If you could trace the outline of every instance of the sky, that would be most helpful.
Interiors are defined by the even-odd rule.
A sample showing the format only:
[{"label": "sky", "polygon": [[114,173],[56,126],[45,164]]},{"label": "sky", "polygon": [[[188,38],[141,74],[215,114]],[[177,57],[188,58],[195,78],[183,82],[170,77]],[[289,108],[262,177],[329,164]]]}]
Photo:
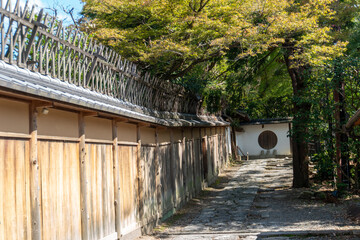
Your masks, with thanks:
[{"label": "sky", "polygon": [[[69,10],[73,8],[74,8],[73,15],[74,13],[74,18],[76,19],[80,18],[80,13],[82,8],[82,4],[81,0],[28,0],[29,4],[32,5],[36,4],[37,5],[39,9],[44,8],[49,14],[54,15],[54,9],[58,10],[57,11],[57,16],[59,20],[63,20],[65,24],[71,24],[72,22],[70,15],[65,13],[62,9]],[[25,7],[25,4],[26,0],[21,0],[21,5]]]}]

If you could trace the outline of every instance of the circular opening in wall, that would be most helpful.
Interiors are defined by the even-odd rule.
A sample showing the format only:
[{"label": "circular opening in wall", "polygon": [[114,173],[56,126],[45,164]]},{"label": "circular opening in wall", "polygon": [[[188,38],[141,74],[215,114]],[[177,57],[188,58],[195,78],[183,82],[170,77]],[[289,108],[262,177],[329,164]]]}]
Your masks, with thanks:
[{"label": "circular opening in wall", "polygon": [[264,131],[259,135],[258,140],[259,145],[264,149],[269,150],[273,148],[277,145],[278,140],[276,135],[274,132],[267,130],[265,131]]}]

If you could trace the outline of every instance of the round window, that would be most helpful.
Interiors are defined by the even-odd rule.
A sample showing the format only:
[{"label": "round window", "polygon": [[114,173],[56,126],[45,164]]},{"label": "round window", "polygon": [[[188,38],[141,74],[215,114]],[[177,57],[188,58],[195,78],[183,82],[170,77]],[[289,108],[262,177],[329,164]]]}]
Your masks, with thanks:
[{"label": "round window", "polygon": [[258,142],[260,146],[264,149],[269,150],[273,148],[277,145],[277,141],[278,141],[276,134],[273,132],[268,130],[261,133],[258,138]]}]

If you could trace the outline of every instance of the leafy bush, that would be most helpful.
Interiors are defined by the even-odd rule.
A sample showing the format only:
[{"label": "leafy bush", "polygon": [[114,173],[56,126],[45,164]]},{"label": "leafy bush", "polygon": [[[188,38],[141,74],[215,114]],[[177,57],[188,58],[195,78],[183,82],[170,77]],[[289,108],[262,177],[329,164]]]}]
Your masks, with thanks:
[{"label": "leafy bush", "polygon": [[316,173],[316,177],[320,180],[332,180],[334,177],[334,169],[336,168],[336,164],[333,161],[328,152],[324,151],[324,152],[317,153],[313,155],[311,159],[315,164]]}]

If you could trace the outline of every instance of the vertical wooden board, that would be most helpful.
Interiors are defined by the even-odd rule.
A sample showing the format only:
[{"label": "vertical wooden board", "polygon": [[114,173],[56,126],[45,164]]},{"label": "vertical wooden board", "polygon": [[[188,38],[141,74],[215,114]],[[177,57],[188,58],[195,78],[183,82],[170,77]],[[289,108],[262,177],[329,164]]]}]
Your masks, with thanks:
[{"label": "vertical wooden board", "polygon": [[[25,148],[26,159],[25,164],[26,185],[26,219],[27,239],[31,240],[32,239],[31,228],[32,224],[31,223],[31,209],[30,190],[30,186],[29,188],[30,182],[30,164],[31,164],[29,160],[30,156],[30,141],[26,141]],[[41,197],[40,199],[40,205],[41,203]],[[40,175],[40,170],[39,173]],[[41,185],[41,180],[40,183]]]},{"label": "vertical wooden board", "polygon": [[159,212],[163,213],[166,209],[166,200],[167,182],[164,180],[166,179],[168,175],[166,167],[166,149],[165,147],[167,146],[160,146],[159,149],[159,163],[161,171],[160,174],[160,181],[161,189],[160,187],[161,203],[161,211]]},{"label": "vertical wooden board", "polygon": [[176,200],[177,200],[176,204],[178,204],[181,199],[181,195],[183,194],[183,187],[181,183],[183,182],[182,167],[182,162],[181,143],[176,143],[177,144],[174,144],[175,159],[174,157],[175,162],[175,166],[174,170],[175,176],[174,174],[175,180],[175,184]]},{"label": "vertical wooden board", "polygon": [[156,180],[157,174],[156,163],[155,165],[156,152],[155,147],[151,147],[150,149],[150,153],[149,164],[150,165],[149,170],[149,174],[151,177],[149,183],[149,184],[151,188],[150,195],[151,195],[150,200],[151,215],[150,215],[152,220],[155,220],[157,217],[157,205],[158,207],[157,200],[156,192],[157,187],[156,185],[157,181]]},{"label": "vertical wooden board", "polygon": [[[54,159],[54,153],[53,155],[54,150],[52,148],[52,144],[53,143],[49,142],[49,180],[50,178],[49,185],[50,185],[48,189],[47,189],[49,196],[50,213],[50,217],[49,221],[52,221],[49,223],[49,227],[54,226],[58,226],[58,222],[59,218],[57,218],[57,203],[52,199],[56,199],[59,201],[57,198],[57,178],[56,159]],[[57,234],[57,227],[51,229],[51,235],[50,233],[48,234],[49,238],[56,238]]]},{"label": "vertical wooden board", "polygon": [[71,237],[71,225],[73,224],[72,220],[69,215],[70,213],[70,206],[71,208],[70,201],[70,193],[69,184],[70,186],[69,171],[70,168],[69,163],[69,156],[67,150],[66,152],[67,144],[63,142],[63,150],[62,148],[63,154],[63,158],[62,160],[63,164],[62,168],[63,182],[62,181],[63,187],[63,193],[62,197],[63,199],[63,203],[61,211],[63,215],[63,226],[62,237],[65,239],[70,239]]},{"label": "vertical wooden board", "polygon": [[102,196],[101,200],[102,202],[102,212],[100,216],[101,216],[103,224],[102,225],[102,236],[107,236],[109,229],[108,219],[109,215],[108,208],[108,191],[107,191],[109,187],[108,185],[107,178],[108,171],[107,166],[106,160],[107,162],[106,154],[107,150],[106,146],[102,145],[101,146],[101,181],[102,183],[101,188],[102,188],[100,193]]},{"label": "vertical wooden board", "polygon": [[92,212],[93,204],[92,192],[91,190],[93,186],[93,170],[94,170],[92,157],[92,146],[91,144],[87,144],[85,145],[86,153],[87,153],[85,157],[86,161],[86,167],[87,165],[86,172],[87,177],[88,175],[87,194],[87,201],[89,217],[89,240],[91,240],[95,239],[94,236],[94,231],[93,210]]},{"label": "vertical wooden board", "polygon": [[170,145],[166,147],[166,157],[164,160],[165,164],[166,162],[167,176],[164,180],[166,182],[167,186],[167,191],[169,196],[168,203],[168,210],[172,210],[173,206],[173,200],[172,202],[173,196],[173,189],[172,166],[171,147]]},{"label": "vertical wooden board", "polygon": [[141,146],[141,158],[143,162],[143,173],[142,184],[143,200],[142,198],[143,204],[143,219],[139,219],[144,222],[144,218],[147,218],[148,216],[148,208],[147,210],[148,204],[148,193],[149,189],[148,182],[149,177],[148,174],[148,152],[147,150],[148,148],[144,146]]},{"label": "vertical wooden board", "polygon": [[213,141],[214,157],[214,175],[217,175],[219,171],[219,164],[218,147],[218,138],[216,134],[213,138],[214,142]]},{"label": "vertical wooden board", "polygon": [[135,185],[137,169],[136,158],[136,148],[134,147],[130,147],[129,149],[130,157],[129,155],[129,160],[131,161],[129,165],[132,173],[132,175],[130,175],[131,181],[130,189],[129,193],[132,198],[131,203],[131,209],[132,213],[131,220],[134,224],[136,221],[136,192],[133,187]]},{"label": "vertical wooden board", "polygon": [[223,169],[224,164],[223,151],[223,147],[224,147],[222,139],[222,135],[220,134],[219,133],[218,140],[218,146],[221,165],[221,169]]},{"label": "vertical wooden board", "polygon": [[183,162],[185,163],[184,172],[184,183],[186,191],[186,195],[190,195],[191,189],[191,173],[190,156],[190,150],[191,152],[190,145],[190,141],[186,141],[185,144],[184,156],[185,158]]},{"label": "vertical wooden board", "polygon": [[64,194],[64,177],[63,172],[64,174],[63,167],[63,151],[64,147],[63,146],[63,142],[53,142],[54,148],[56,149],[55,151],[51,151],[54,155],[54,159],[56,159],[57,165],[56,163],[57,179],[57,197],[58,201],[56,201],[57,205],[56,207],[57,211],[56,211],[59,225],[56,227],[58,228],[57,235],[57,239],[62,239],[64,235],[64,228],[66,224],[64,220],[63,207],[65,203]]},{"label": "vertical wooden board", "polygon": [[143,146],[141,147],[142,151],[142,155],[145,162],[145,167],[144,171],[145,175],[144,184],[144,214],[145,218],[149,221],[153,220],[154,217],[156,217],[156,188],[155,184],[156,182],[155,163],[154,165],[155,157],[155,148],[153,147]]},{"label": "vertical wooden board", "polygon": [[16,223],[16,217],[15,200],[16,202],[15,195],[15,158],[14,154],[15,152],[14,145],[14,141],[6,141],[5,146],[5,159],[4,174],[5,172],[4,181],[5,192],[4,199],[4,213],[5,219],[4,223],[5,233],[6,238],[11,239],[16,239]]},{"label": "vertical wooden board", "polygon": [[195,180],[196,172],[194,157],[194,144],[195,140],[193,139],[194,140],[190,141],[190,150],[189,154],[190,158],[191,172],[190,170],[191,176],[191,180],[192,182],[191,187],[191,191],[192,197],[194,196],[196,191],[195,190],[195,184],[196,178]]},{"label": "vertical wooden board", "polygon": [[79,159],[79,143],[65,143],[65,152],[67,157],[65,158],[69,163],[69,207],[70,205],[69,214],[69,218],[71,221],[70,232],[71,236],[70,239],[81,239],[81,217],[80,194],[80,168],[78,159]]},{"label": "vertical wooden board", "polygon": [[[216,153],[217,155],[216,142],[216,138],[213,134],[212,141],[212,167],[213,167],[212,171],[213,177],[216,176],[217,164],[217,157]],[[213,133],[213,130],[212,131]]]},{"label": "vertical wooden board", "polygon": [[146,202],[148,190],[147,181],[148,180],[147,173],[147,156],[146,147],[142,146],[141,145],[140,152],[141,156],[140,158],[143,162],[143,167],[142,172],[143,176],[141,180],[142,180],[142,188],[141,190],[143,194],[142,193],[142,197],[143,211],[142,219],[139,220],[142,221],[143,221],[146,216],[147,212],[146,206],[147,208]]},{"label": "vertical wooden board", "polygon": [[129,158],[127,148],[128,147],[122,146],[119,149],[118,153],[118,157],[120,172],[121,195],[121,207],[122,217],[121,221],[122,229],[126,229],[127,228],[129,224],[129,220],[131,213],[131,193],[130,195],[131,187],[131,180],[129,176]]},{"label": "vertical wooden board", "polygon": [[127,223],[130,213],[130,206],[131,197],[129,193],[130,184],[131,184],[130,180],[127,175],[129,173],[128,168],[129,162],[128,164],[129,158],[127,155],[126,147],[120,147],[118,156],[120,169],[121,181],[121,201],[122,221],[122,228],[124,229],[127,227],[128,223]]},{"label": "vertical wooden board", "polygon": [[98,144],[94,144],[94,175],[94,180],[95,180],[92,191],[94,191],[94,206],[93,210],[95,214],[94,222],[96,239],[100,239],[102,235],[102,221],[101,217],[102,209],[102,196],[101,192],[102,184],[102,179],[101,172],[102,174],[101,163],[101,146]]},{"label": "vertical wooden board", "polygon": [[[47,221],[51,221],[48,226],[51,228],[51,233],[48,233],[48,237],[51,238],[55,238],[57,237],[58,229],[57,227],[54,228],[50,226],[58,226],[59,222],[59,218],[57,216],[57,208],[58,194],[57,195],[58,190],[57,185],[58,185],[57,178],[57,170],[58,172],[56,158],[57,154],[54,154],[55,150],[54,150],[51,142],[49,142],[49,180],[49,187],[47,190],[49,195],[50,215],[50,219]],[[45,231],[49,230],[50,229],[45,229]],[[57,201],[54,201],[55,198]]]},{"label": "vertical wooden board", "polygon": [[114,200],[113,176],[112,151],[112,145],[104,144],[87,144],[88,153],[86,158],[89,163],[89,168],[87,171],[89,175],[88,199],[89,205],[90,227],[90,239],[100,239],[115,232]]},{"label": "vertical wooden board", "polygon": [[170,160],[171,162],[170,153],[170,145],[165,145],[167,146],[162,146],[160,147],[160,151],[159,160],[162,167],[161,168],[161,176],[162,196],[162,210],[163,214],[165,214],[172,209],[172,197],[171,180],[172,182],[171,175],[171,165]]},{"label": "vertical wooden board", "polygon": [[30,214],[26,201],[28,199],[27,194],[29,194],[27,183],[28,179],[26,173],[26,164],[29,159],[28,145],[27,141],[7,139],[0,139],[0,219],[0,239],[31,239],[30,230],[28,227],[28,218],[30,218]]},{"label": "vertical wooden board", "polygon": [[195,170],[195,183],[196,191],[198,194],[201,190],[202,176],[201,168],[201,164],[200,151],[201,151],[200,146],[200,139],[196,139],[194,143],[194,152]]},{"label": "vertical wooden board", "polygon": [[189,164],[190,168],[189,172],[191,180],[191,188],[190,186],[191,193],[191,197],[195,196],[194,195],[195,186],[194,173],[195,168],[194,167],[194,159],[193,152],[194,142],[193,140],[189,142],[189,160]]},{"label": "vertical wooden board", "polygon": [[41,208],[42,232],[42,236],[45,240],[48,236],[47,234],[52,230],[48,229],[50,228],[51,221],[50,214],[51,213],[50,208],[50,201],[49,190],[48,192],[50,182],[49,165],[49,149],[48,142],[40,141],[38,143],[38,160],[40,169],[40,173],[41,197]]},{"label": "vertical wooden board", "polygon": [[[0,139],[0,196],[4,196],[5,190],[4,184],[5,168],[5,153],[4,148],[6,140],[2,139]],[[5,240],[5,232],[4,221],[5,223],[4,214],[4,197],[0,197],[0,240]]]},{"label": "vertical wooden board", "polygon": [[95,224],[96,218],[95,220],[96,215],[95,214],[96,208],[95,204],[96,196],[95,185],[96,187],[96,173],[95,175],[96,171],[95,161],[96,157],[94,154],[94,149],[95,145],[93,144],[86,144],[87,151],[85,152],[89,153],[86,156],[88,163],[87,174],[88,178],[88,196],[87,198],[89,202],[89,207],[88,212],[89,210],[89,216],[90,220],[89,227],[90,234],[89,235],[91,240],[96,239],[97,239],[96,234]]},{"label": "vertical wooden board", "polygon": [[207,158],[208,170],[208,179],[207,179],[210,184],[211,182],[211,181],[213,174],[213,157],[212,138],[210,137],[208,137],[207,146],[207,151],[208,151],[207,155],[208,159]]},{"label": "vertical wooden board", "polygon": [[25,192],[26,194],[25,187],[25,177],[26,179],[25,170],[25,163],[26,159],[25,152],[25,145],[23,141],[15,141],[15,154],[16,166],[15,165],[16,172],[16,219],[17,235],[17,239],[25,239],[26,235],[26,208],[25,210],[26,205]]},{"label": "vertical wooden board", "polygon": [[122,214],[121,218],[122,234],[125,234],[135,229],[136,225],[136,201],[137,203],[136,194],[136,187],[135,189],[137,179],[136,178],[137,169],[136,162],[136,148],[129,146],[119,146],[118,155],[120,180],[121,194],[121,202],[120,200]]},{"label": "vertical wooden board", "polygon": [[103,217],[104,211],[104,203],[103,205],[104,198],[102,190],[102,186],[104,185],[103,178],[103,172],[102,168],[103,158],[105,157],[103,153],[104,151],[104,145],[100,144],[97,144],[97,160],[96,158],[97,164],[97,186],[96,184],[97,190],[97,205],[98,209],[97,214],[97,220],[98,238],[100,239],[105,236],[104,231],[104,215]]},{"label": "vertical wooden board", "polygon": [[40,141],[38,154],[41,168],[41,183],[42,205],[43,233],[44,239],[50,238],[53,239],[62,239],[66,238],[73,239],[81,237],[80,220],[80,188],[78,153],[78,143],[50,142]]},{"label": "vertical wooden board", "polygon": [[108,193],[108,203],[107,201],[108,207],[108,213],[109,211],[108,217],[109,233],[108,235],[113,233],[116,232],[115,225],[115,211],[114,200],[115,202],[114,193],[114,174],[113,169],[114,165],[113,158],[113,149],[111,145],[107,145],[107,167],[108,175],[107,173],[108,190],[107,195]]},{"label": "vertical wooden board", "polygon": [[103,237],[111,234],[115,232],[114,203],[114,195],[113,174],[112,145],[102,145],[102,151],[101,155],[102,159],[102,191],[103,199],[102,197],[103,204],[103,211],[102,215],[103,221]]},{"label": "vertical wooden board", "polygon": [[131,176],[132,182],[131,186],[132,192],[131,196],[133,197],[132,206],[132,210],[133,214],[132,218],[135,225],[136,222],[136,216],[138,207],[137,205],[138,195],[137,197],[138,189],[136,189],[137,184],[138,170],[139,167],[137,163],[137,147],[130,147],[129,152],[130,152],[130,156],[129,158],[131,161]]},{"label": "vertical wooden board", "polygon": [[93,153],[95,157],[94,159],[95,177],[94,176],[95,181],[93,187],[95,202],[93,210],[95,213],[95,217],[94,221],[95,229],[96,234],[95,235],[98,240],[102,237],[102,216],[101,218],[102,210],[102,197],[101,190],[102,182],[101,155],[101,145],[95,144],[94,145],[95,150],[94,153]]}]

